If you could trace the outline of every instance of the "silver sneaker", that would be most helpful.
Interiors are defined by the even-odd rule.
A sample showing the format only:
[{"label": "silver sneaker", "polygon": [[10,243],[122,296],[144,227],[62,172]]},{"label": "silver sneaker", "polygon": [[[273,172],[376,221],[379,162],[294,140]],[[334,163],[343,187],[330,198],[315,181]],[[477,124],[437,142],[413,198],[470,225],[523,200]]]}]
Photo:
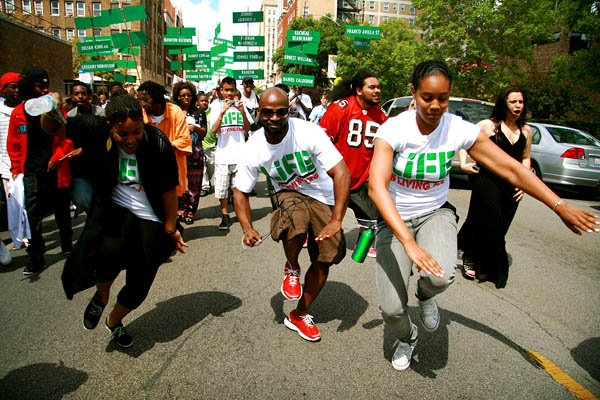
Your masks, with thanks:
[{"label": "silver sneaker", "polygon": [[440,319],[438,307],[436,302],[434,298],[431,298],[427,300],[419,300],[420,314],[423,325],[425,329],[431,332],[435,331],[439,327]]},{"label": "silver sneaker", "polygon": [[398,340],[396,349],[392,357],[392,365],[394,369],[401,371],[408,369],[410,365],[412,357],[412,354],[416,346],[417,341],[416,340],[412,343],[408,343]]}]

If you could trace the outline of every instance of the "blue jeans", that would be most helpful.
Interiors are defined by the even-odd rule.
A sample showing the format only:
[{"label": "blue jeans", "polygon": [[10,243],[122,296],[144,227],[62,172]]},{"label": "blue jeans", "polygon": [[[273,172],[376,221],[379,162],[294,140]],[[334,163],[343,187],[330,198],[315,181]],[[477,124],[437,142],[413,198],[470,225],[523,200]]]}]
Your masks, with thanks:
[{"label": "blue jeans", "polygon": [[[377,236],[377,259],[376,278],[377,290],[380,302],[380,311],[385,322],[392,332],[394,336],[405,342],[412,343],[417,339],[417,327],[411,322],[408,312],[408,286],[413,264],[406,254],[402,245],[385,222],[379,224]],[[426,300],[446,290],[449,285],[454,281],[455,275],[457,244],[457,225],[455,213],[451,209],[441,208],[430,213],[404,221],[419,246],[428,252],[438,263],[444,271],[444,276],[441,278],[419,271],[416,295],[421,300]]]}]

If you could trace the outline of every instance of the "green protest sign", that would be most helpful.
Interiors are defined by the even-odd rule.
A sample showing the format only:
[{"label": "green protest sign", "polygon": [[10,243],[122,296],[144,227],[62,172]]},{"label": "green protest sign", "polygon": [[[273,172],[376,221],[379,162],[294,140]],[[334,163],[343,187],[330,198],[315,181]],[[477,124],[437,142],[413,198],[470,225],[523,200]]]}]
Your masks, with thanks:
[{"label": "green protest sign", "polygon": [[264,70],[262,69],[251,69],[249,70],[234,70],[233,72],[233,76],[236,80],[240,80],[244,78],[249,77],[256,80],[263,79],[264,79]]},{"label": "green protest sign", "polygon": [[233,12],[233,23],[244,23],[263,22],[263,11],[247,11],[245,12]]},{"label": "green protest sign", "polygon": [[233,38],[233,44],[236,46],[264,46],[265,42],[265,37],[263,36],[242,36],[234,35]]},{"label": "green protest sign", "polygon": [[243,62],[264,61],[265,59],[265,55],[264,51],[252,51],[250,52],[234,52],[234,61],[237,62]]},{"label": "green protest sign", "polygon": [[346,32],[345,37],[351,37],[367,39],[380,39],[381,28],[379,27],[368,26],[352,25],[346,25]]},{"label": "green protest sign", "polygon": [[296,85],[301,86],[314,87],[314,76],[306,75],[295,74],[283,73],[282,78],[282,83],[292,86]]},{"label": "green protest sign", "polygon": [[316,66],[317,64],[317,60],[316,56],[306,55],[284,54],[284,62],[292,64],[299,64],[303,65]]},{"label": "green protest sign", "polygon": [[118,49],[118,53],[127,54],[129,55],[140,56],[140,49],[138,48],[128,47],[126,48],[122,48]]},{"label": "green protest sign", "polygon": [[320,43],[321,33],[318,31],[308,31],[292,30],[288,30],[286,37],[287,41],[298,42],[313,42]]},{"label": "green protest sign", "polygon": [[87,29],[92,27],[92,22],[91,18],[87,17],[80,17],[78,18],[74,18],[75,24],[76,29],[80,30],[83,29]]},{"label": "green protest sign", "polygon": [[213,44],[218,45],[223,45],[223,44],[227,45],[228,48],[235,49],[236,46],[234,45],[233,41],[216,37],[214,38],[213,39]]},{"label": "green protest sign", "polygon": [[95,53],[99,51],[103,52],[109,50],[113,50],[112,41],[109,37],[109,39],[105,39],[93,41],[88,41],[77,43],[78,51],[87,55],[90,55],[87,53]]},{"label": "green protest sign", "polygon": [[219,54],[225,53],[229,50],[228,49],[226,44],[219,44],[219,45],[211,47],[211,48],[210,52],[211,56],[216,56]]},{"label": "green protest sign", "polygon": [[113,78],[115,82],[121,82],[136,83],[137,79],[136,76],[126,75],[119,73],[115,73]]},{"label": "green protest sign", "polygon": [[183,61],[183,63],[178,60],[174,60],[176,61],[171,61],[171,70],[175,71],[183,69],[184,70],[191,70],[204,69],[208,68],[207,62],[191,60],[189,61]]},{"label": "green protest sign", "polygon": [[354,38],[354,49],[361,50],[370,50],[370,39],[356,38]]},{"label": "green protest sign", "polygon": [[211,80],[212,76],[213,75],[209,72],[186,72],[186,79],[188,80],[201,81],[206,81]]},{"label": "green protest sign", "polygon": [[210,60],[211,56],[209,51],[199,51],[201,52],[189,53],[185,53],[186,55],[186,59],[189,60]]},{"label": "green protest sign", "polygon": [[285,51],[286,54],[305,55],[309,54],[313,55],[317,55],[318,53],[319,42],[297,42],[287,41]]},{"label": "green protest sign", "polygon": [[181,27],[181,36],[188,37],[192,37],[196,36],[196,28],[190,27]]},{"label": "green protest sign", "polygon": [[[114,47],[119,48],[124,48],[132,46],[147,46],[148,42],[147,41],[146,32],[129,32],[129,36],[125,31],[121,33],[114,33],[110,35],[112,39]],[[129,38],[131,38],[131,43],[130,45]]]},{"label": "green protest sign", "polygon": [[219,22],[217,26],[215,29],[215,36],[218,36],[219,35],[221,31],[221,26]]},{"label": "green protest sign", "polygon": [[134,21],[142,20],[146,20],[147,18],[144,6],[142,5],[133,5],[135,6],[131,6],[123,7],[123,12],[125,16],[125,20],[129,22]]},{"label": "green protest sign", "polygon": [[130,45],[135,46],[147,46],[148,42],[146,34],[144,31],[139,32],[135,31],[137,32],[129,32],[129,35],[131,39],[132,44]]},{"label": "green protest sign", "polygon": [[198,51],[196,45],[182,45],[180,46],[168,46],[167,49],[169,55],[187,54],[191,53],[195,53]]},{"label": "green protest sign", "polygon": [[109,60],[103,61],[83,61],[81,69],[82,67],[83,72],[87,72],[108,71],[113,71],[115,68],[115,61]]},{"label": "green protest sign", "polygon": [[172,46],[189,45],[193,44],[193,38],[191,37],[177,36],[169,36],[165,35],[163,38],[163,44],[166,46]]},{"label": "green protest sign", "polygon": [[124,21],[123,14],[120,8],[113,8],[109,9],[106,9],[101,11],[101,15],[109,21],[109,25],[123,23]]},{"label": "green protest sign", "polygon": [[135,61],[125,60],[117,60],[116,64],[117,68],[121,68],[134,69],[136,68],[136,63]]}]

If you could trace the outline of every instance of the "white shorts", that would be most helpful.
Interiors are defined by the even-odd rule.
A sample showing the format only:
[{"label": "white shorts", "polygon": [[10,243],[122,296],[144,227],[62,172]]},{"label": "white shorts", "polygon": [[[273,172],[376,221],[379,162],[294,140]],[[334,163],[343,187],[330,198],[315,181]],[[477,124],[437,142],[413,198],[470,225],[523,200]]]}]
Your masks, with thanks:
[{"label": "white shorts", "polygon": [[237,164],[216,164],[215,167],[214,178],[215,198],[220,199],[224,199],[229,197],[229,189],[233,190],[233,183],[235,176],[237,172]]}]

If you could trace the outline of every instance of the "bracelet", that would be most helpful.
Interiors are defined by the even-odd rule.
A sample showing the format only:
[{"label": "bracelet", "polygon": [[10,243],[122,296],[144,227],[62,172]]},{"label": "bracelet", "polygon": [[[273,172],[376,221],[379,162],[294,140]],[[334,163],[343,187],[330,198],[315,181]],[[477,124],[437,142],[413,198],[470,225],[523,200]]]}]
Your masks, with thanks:
[{"label": "bracelet", "polygon": [[552,209],[553,213],[554,212],[556,208],[562,204],[566,203],[564,201],[564,200],[560,199],[562,200],[557,201],[554,205]]},{"label": "bracelet", "polygon": [[175,226],[172,231],[166,231],[165,233],[170,236],[174,234],[177,230],[177,226]]},{"label": "bracelet", "polygon": [[244,238],[245,237],[247,233],[254,230],[254,228],[250,228],[250,229],[243,233]]}]

